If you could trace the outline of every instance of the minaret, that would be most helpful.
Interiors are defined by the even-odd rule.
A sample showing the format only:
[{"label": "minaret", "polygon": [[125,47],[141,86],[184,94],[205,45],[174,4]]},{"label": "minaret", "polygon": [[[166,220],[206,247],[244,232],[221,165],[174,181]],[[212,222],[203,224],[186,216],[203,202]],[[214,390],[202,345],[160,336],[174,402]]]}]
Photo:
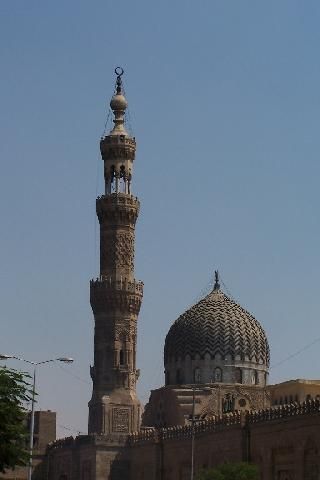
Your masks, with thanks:
[{"label": "minaret", "polygon": [[96,199],[96,210],[100,226],[100,278],[90,281],[90,299],[95,321],[94,346],[94,365],[91,369],[91,376],[93,383],[92,397],[89,403],[89,433],[123,435],[138,430],[140,425],[140,405],[136,393],[136,382],[139,374],[136,365],[137,320],[143,296],[143,283],[134,279],[134,254],[135,226],[139,211],[140,201],[131,194],[131,185],[136,146],[135,138],[129,136],[125,128],[124,119],[127,102],[123,93],[122,80],[123,69],[116,68],[116,90],[109,104],[114,114],[114,126],[110,133],[100,140],[100,150],[104,165],[105,194]]}]

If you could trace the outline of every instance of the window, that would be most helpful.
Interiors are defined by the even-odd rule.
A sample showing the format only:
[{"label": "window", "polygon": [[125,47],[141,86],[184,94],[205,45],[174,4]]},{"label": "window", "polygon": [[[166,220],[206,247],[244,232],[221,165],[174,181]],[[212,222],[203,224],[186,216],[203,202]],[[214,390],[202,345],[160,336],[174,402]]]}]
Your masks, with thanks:
[{"label": "window", "polygon": [[226,413],[233,412],[235,407],[235,399],[232,394],[227,394],[222,400],[222,409],[223,413]]},{"label": "window", "polygon": [[235,379],[236,383],[240,383],[241,385],[242,381],[242,370],[239,368],[237,368],[235,372]]},{"label": "window", "polygon": [[181,385],[183,382],[183,377],[182,372],[180,368],[178,368],[176,372],[176,383],[177,385]]},{"label": "window", "polygon": [[120,365],[123,366],[124,364],[124,354],[123,350],[120,350]]},{"label": "window", "polygon": [[214,374],[214,382],[218,382],[216,383],[222,382],[222,372],[221,368],[217,367],[216,369],[215,367]]},{"label": "window", "polygon": [[199,367],[196,367],[194,371],[194,382],[197,383],[201,383],[201,372]]}]

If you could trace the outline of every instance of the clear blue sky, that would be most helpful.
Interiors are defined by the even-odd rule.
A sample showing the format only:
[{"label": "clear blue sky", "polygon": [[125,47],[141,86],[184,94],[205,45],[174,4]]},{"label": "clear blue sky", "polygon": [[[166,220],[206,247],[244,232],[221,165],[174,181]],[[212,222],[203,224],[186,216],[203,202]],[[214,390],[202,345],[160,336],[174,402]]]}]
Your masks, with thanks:
[{"label": "clear blue sky", "polygon": [[[139,384],[139,396],[146,402],[149,390],[163,384],[162,348],[170,324],[207,289],[215,268],[219,268],[229,292],[261,322],[268,334],[273,365],[320,337],[319,308],[319,221],[320,3],[314,0],[218,1],[84,1],[2,0],[0,4],[0,33],[1,65],[0,90],[1,167],[0,188],[1,247],[0,258],[1,352],[21,354],[29,359],[40,360],[62,355],[72,355],[77,361],[63,370],[53,366],[44,366],[39,373],[39,407],[58,411],[58,424],[86,432],[88,402],[91,392],[89,369],[93,354],[93,320],[89,302],[89,279],[97,275],[98,253],[95,197],[102,192],[102,163],[99,156],[99,138],[103,130],[114,85],[114,66],[123,66],[132,127],[138,143],[134,189],[143,204],[137,228],[136,277],[145,282],[145,296],[139,322],[138,359],[142,374]],[[294,358],[271,370],[271,383],[293,378],[320,378],[317,343]],[[59,426],[59,436],[70,432]]]}]

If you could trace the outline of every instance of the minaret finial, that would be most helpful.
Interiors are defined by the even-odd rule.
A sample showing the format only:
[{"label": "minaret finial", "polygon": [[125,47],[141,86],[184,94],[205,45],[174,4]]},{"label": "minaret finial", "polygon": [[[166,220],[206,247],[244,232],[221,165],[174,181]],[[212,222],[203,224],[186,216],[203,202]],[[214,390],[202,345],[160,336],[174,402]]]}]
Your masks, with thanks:
[{"label": "minaret finial", "polygon": [[214,273],[215,275],[215,279],[214,290],[220,290],[219,275],[219,271],[217,270],[216,269]]},{"label": "minaret finial", "polygon": [[124,72],[123,68],[119,67],[115,67],[115,74],[117,75],[116,84],[116,91],[112,98],[110,102],[110,106],[113,111],[114,115],[114,127],[110,133],[112,135],[128,135],[125,129],[124,124],[124,119],[125,111],[128,105],[127,101],[124,95],[123,96],[122,80],[121,78]]},{"label": "minaret finial", "polygon": [[118,94],[122,94],[122,80],[121,78],[124,73],[124,71],[122,67],[116,67],[115,70],[115,74],[117,75],[116,84],[116,93]]}]

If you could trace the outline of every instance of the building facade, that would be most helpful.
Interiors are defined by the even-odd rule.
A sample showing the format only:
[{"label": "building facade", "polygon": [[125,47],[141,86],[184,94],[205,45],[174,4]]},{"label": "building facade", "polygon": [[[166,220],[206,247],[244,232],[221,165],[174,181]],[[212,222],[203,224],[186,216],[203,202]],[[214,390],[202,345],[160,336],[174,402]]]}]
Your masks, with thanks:
[{"label": "building facade", "polygon": [[90,368],[93,386],[89,409],[88,434],[55,441],[48,446],[46,461],[46,478],[52,480],[190,480],[192,443],[194,442],[194,457],[195,473],[203,468],[215,466],[227,461],[252,461],[259,466],[260,478],[264,480],[320,480],[320,419],[319,384],[296,381],[273,386],[267,384],[270,358],[267,337],[261,325],[251,314],[222,292],[217,271],[214,288],[206,297],[189,309],[174,322],[167,335],[164,350],[165,386],[152,391],[141,420],[141,406],[136,393],[136,384],[139,374],[136,365],[137,321],[143,294],[143,284],[134,278],[134,248],[135,226],[139,211],[139,201],[132,193],[133,166],[136,147],[135,139],[126,132],[124,119],[127,103],[123,93],[121,77],[124,70],[117,69],[116,89],[110,103],[114,116],[114,128],[99,142],[104,165],[105,193],[97,199],[96,206],[100,229],[100,276],[90,282],[90,299],[95,322],[94,349],[94,365]]}]

